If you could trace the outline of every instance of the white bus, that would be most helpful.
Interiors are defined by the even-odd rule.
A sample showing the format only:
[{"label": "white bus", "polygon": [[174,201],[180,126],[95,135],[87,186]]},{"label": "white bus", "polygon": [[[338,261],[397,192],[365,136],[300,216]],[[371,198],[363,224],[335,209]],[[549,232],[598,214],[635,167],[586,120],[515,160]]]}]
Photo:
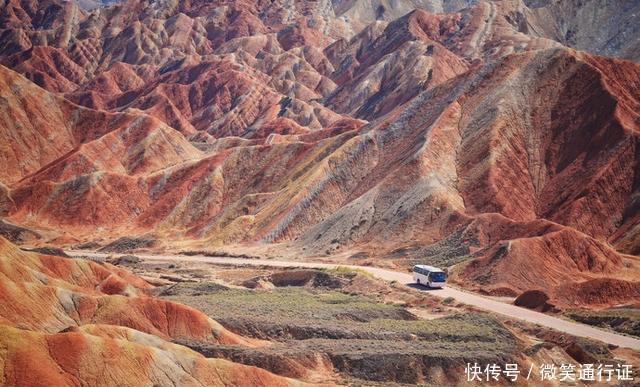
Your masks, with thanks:
[{"label": "white bus", "polygon": [[444,287],[447,275],[444,271],[438,268],[426,265],[415,265],[413,268],[413,277],[415,282],[422,285],[427,286],[431,288],[440,288]]}]

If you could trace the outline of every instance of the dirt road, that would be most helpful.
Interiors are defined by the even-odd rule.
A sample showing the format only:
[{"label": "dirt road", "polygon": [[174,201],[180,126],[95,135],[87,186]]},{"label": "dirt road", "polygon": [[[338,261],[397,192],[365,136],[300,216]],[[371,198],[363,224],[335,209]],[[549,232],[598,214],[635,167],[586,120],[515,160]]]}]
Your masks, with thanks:
[{"label": "dirt road", "polygon": [[[428,291],[432,295],[443,298],[451,297],[464,304],[471,305],[481,309],[550,328],[573,335],[595,339],[610,344],[640,350],[640,340],[630,337],[609,332],[586,325],[565,320],[491,299],[475,294],[448,287]],[[371,267],[308,262],[282,261],[262,259],[247,259],[223,257],[190,256],[180,255],[153,255],[135,254],[144,260],[162,261],[182,261],[221,264],[237,264],[258,266],[319,268],[330,269],[341,266],[366,271],[379,278],[389,281],[395,281],[405,284],[413,284],[412,274]],[[83,251],[66,251],[71,256],[85,256],[97,258],[103,258],[112,254],[90,253]]]}]

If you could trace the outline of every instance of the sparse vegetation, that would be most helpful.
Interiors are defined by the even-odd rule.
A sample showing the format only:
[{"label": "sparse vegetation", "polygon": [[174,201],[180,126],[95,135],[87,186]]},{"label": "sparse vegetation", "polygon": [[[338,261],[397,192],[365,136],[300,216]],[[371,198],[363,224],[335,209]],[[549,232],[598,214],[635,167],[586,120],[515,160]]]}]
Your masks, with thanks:
[{"label": "sparse vegetation", "polygon": [[464,227],[461,227],[447,237],[433,244],[426,246],[409,246],[396,249],[390,253],[391,257],[405,259],[409,260],[409,266],[416,264],[427,264],[443,268],[447,268],[474,257],[471,253],[470,246],[478,245],[478,241],[464,234]]},{"label": "sparse vegetation", "polygon": [[446,297],[446,298],[442,300],[442,304],[447,305],[453,304],[452,303],[456,300],[452,297]]},{"label": "sparse vegetation", "polygon": [[[383,304],[378,304],[365,297],[349,295],[337,291],[315,292],[302,288],[287,287],[266,291],[232,289],[222,292],[213,292],[194,298],[185,298],[182,302],[188,303],[212,315],[223,317],[237,316],[275,319],[303,323],[316,320],[332,318],[348,309],[351,314],[356,315],[361,319],[370,319],[395,316],[397,319],[402,312],[399,308],[389,307]],[[404,318],[410,318],[408,313],[403,313]]]},{"label": "sparse vegetation", "polygon": [[83,243],[73,246],[73,249],[78,250],[97,250],[102,246],[98,243],[93,241],[89,242]]},{"label": "sparse vegetation", "polygon": [[223,290],[212,288],[204,295],[202,286],[197,284],[178,284],[165,294],[169,299],[187,304],[203,311],[230,329],[240,334],[280,342],[267,347],[246,349],[235,346],[214,345],[196,342],[180,342],[209,357],[221,357],[247,364],[258,365],[287,376],[299,376],[282,359],[303,359],[313,354],[322,354],[343,377],[381,382],[417,383],[432,382],[433,367],[462,368],[468,358],[487,363],[515,359],[517,346],[515,337],[496,319],[480,313],[462,313],[430,320],[418,319],[400,304],[378,302],[373,298],[326,289],[312,289],[301,287],[287,287],[268,290],[230,289]]},{"label": "sparse vegetation", "polygon": [[640,337],[640,309],[630,308],[611,308],[611,309],[595,311],[585,310],[575,310],[567,313],[570,318],[576,321],[591,325],[609,329],[632,336]]},{"label": "sparse vegetation", "polygon": [[134,255],[124,255],[119,257],[108,260],[109,263],[120,266],[133,266],[140,263],[140,258]]},{"label": "sparse vegetation", "polygon": [[201,255],[199,256],[214,257],[223,257],[240,258],[245,259],[256,258],[260,258],[260,257],[244,254],[236,254],[224,251],[218,251],[196,250],[188,250],[186,251],[181,251],[179,254],[189,256],[196,256]]},{"label": "sparse vegetation", "polygon": [[[506,351],[515,344],[511,334],[495,320],[482,314],[465,313],[432,320],[419,320],[399,304],[377,302],[373,299],[364,296],[347,294],[337,291],[315,291],[304,288],[287,287],[270,290],[214,289],[206,294],[185,290],[183,295],[174,288],[169,299],[193,306],[237,331],[266,338],[277,339],[343,338],[358,339],[429,340],[452,350],[462,343],[473,343],[478,348],[489,351]],[[199,286],[196,284],[180,284],[185,289]]]},{"label": "sparse vegetation", "polygon": [[147,236],[142,236],[140,237],[123,237],[119,238],[105,246],[99,249],[100,252],[106,252],[125,253],[130,252],[137,249],[144,248],[149,248],[155,246],[155,238]]},{"label": "sparse vegetation", "polygon": [[26,228],[14,225],[4,221],[5,220],[0,219],[0,236],[1,236],[15,243],[23,242],[26,239],[39,239],[41,238],[40,234]]},{"label": "sparse vegetation", "polygon": [[225,291],[229,289],[228,287],[214,282],[180,282],[166,288],[160,292],[160,296],[168,297],[173,296],[199,296],[205,294],[209,294],[213,292]]},{"label": "sparse vegetation", "polygon": [[376,278],[369,272],[361,269],[353,268],[346,266],[337,266],[337,267],[330,269],[320,269],[330,273],[341,274],[353,275],[360,274],[365,276],[369,278]]},{"label": "sparse vegetation", "polygon": [[72,258],[64,252],[61,248],[48,246],[44,246],[42,247],[38,247],[29,249],[25,248],[21,249],[25,251],[35,252],[43,254],[57,256],[67,258]]}]

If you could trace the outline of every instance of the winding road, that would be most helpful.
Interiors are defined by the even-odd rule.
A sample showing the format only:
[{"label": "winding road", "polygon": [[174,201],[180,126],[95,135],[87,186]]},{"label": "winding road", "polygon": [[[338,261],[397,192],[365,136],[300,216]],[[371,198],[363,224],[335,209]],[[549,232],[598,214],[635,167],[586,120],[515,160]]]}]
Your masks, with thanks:
[{"label": "winding road", "polygon": [[[631,337],[613,333],[582,324],[565,320],[495,300],[472,293],[449,287],[441,289],[433,289],[429,291],[431,295],[442,298],[451,297],[462,303],[474,306],[481,309],[542,326],[577,336],[595,339],[612,345],[640,350],[640,340]],[[135,254],[140,258],[152,261],[180,261],[232,265],[242,265],[276,267],[294,267],[328,269],[343,267],[365,271],[381,279],[389,281],[396,281],[405,285],[413,284],[412,274],[372,267],[309,262],[284,261],[261,259],[250,259],[223,257],[189,256],[183,255],[155,255]],[[105,258],[111,254],[98,253],[82,251],[67,251],[68,255],[76,257]]]}]

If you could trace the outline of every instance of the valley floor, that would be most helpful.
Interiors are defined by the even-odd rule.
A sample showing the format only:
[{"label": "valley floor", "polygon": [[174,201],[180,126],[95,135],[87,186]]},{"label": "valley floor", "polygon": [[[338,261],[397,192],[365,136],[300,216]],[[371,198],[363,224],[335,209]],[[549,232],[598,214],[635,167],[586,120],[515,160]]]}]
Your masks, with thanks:
[{"label": "valley floor", "polygon": [[[532,323],[577,336],[595,339],[613,345],[640,350],[640,340],[630,337],[600,330],[586,325],[573,322],[529,310],[448,286],[442,289],[435,289],[429,290],[429,294],[443,299],[452,298],[462,303],[487,311]],[[321,269],[336,269],[340,267],[356,270],[361,270],[381,279],[412,286],[413,280],[411,274],[373,267],[346,265],[338,265],[330,263],[300,262],[283,261],[263,259],[242,259],[241,265],[276,267],[295,267]],[[189,262],[234,265],[239,264],[239,258],[173,255],[136,255],[140,257],[152,261],[164,261]],[[98,258],[106,258],[110,254],[69,251],[70,255]]]},{"label": "valley floor", "polygon": [[313,382],[332,382],[350,384],[369,383],[448,384],[460,382],[467,362],[536,364],[551,361],[558,364],[573,362],[616,363],[640,363],[640,340],[519,307],[494,299],[448,287],[435,291],[413,286],[410,274],[372,267],[339,265],[332,263],[300,262],[234,257],[212,257],[200,255],[103,254],[69,250],[70,255],[115,263],[128,268],[157,287],[157,297],[195,307],[237,334],[271,342],[268,346],[252,349],[191,341],[177,342],[209,357],[221,357],[240,363],[259,366],[277,374]]}]

